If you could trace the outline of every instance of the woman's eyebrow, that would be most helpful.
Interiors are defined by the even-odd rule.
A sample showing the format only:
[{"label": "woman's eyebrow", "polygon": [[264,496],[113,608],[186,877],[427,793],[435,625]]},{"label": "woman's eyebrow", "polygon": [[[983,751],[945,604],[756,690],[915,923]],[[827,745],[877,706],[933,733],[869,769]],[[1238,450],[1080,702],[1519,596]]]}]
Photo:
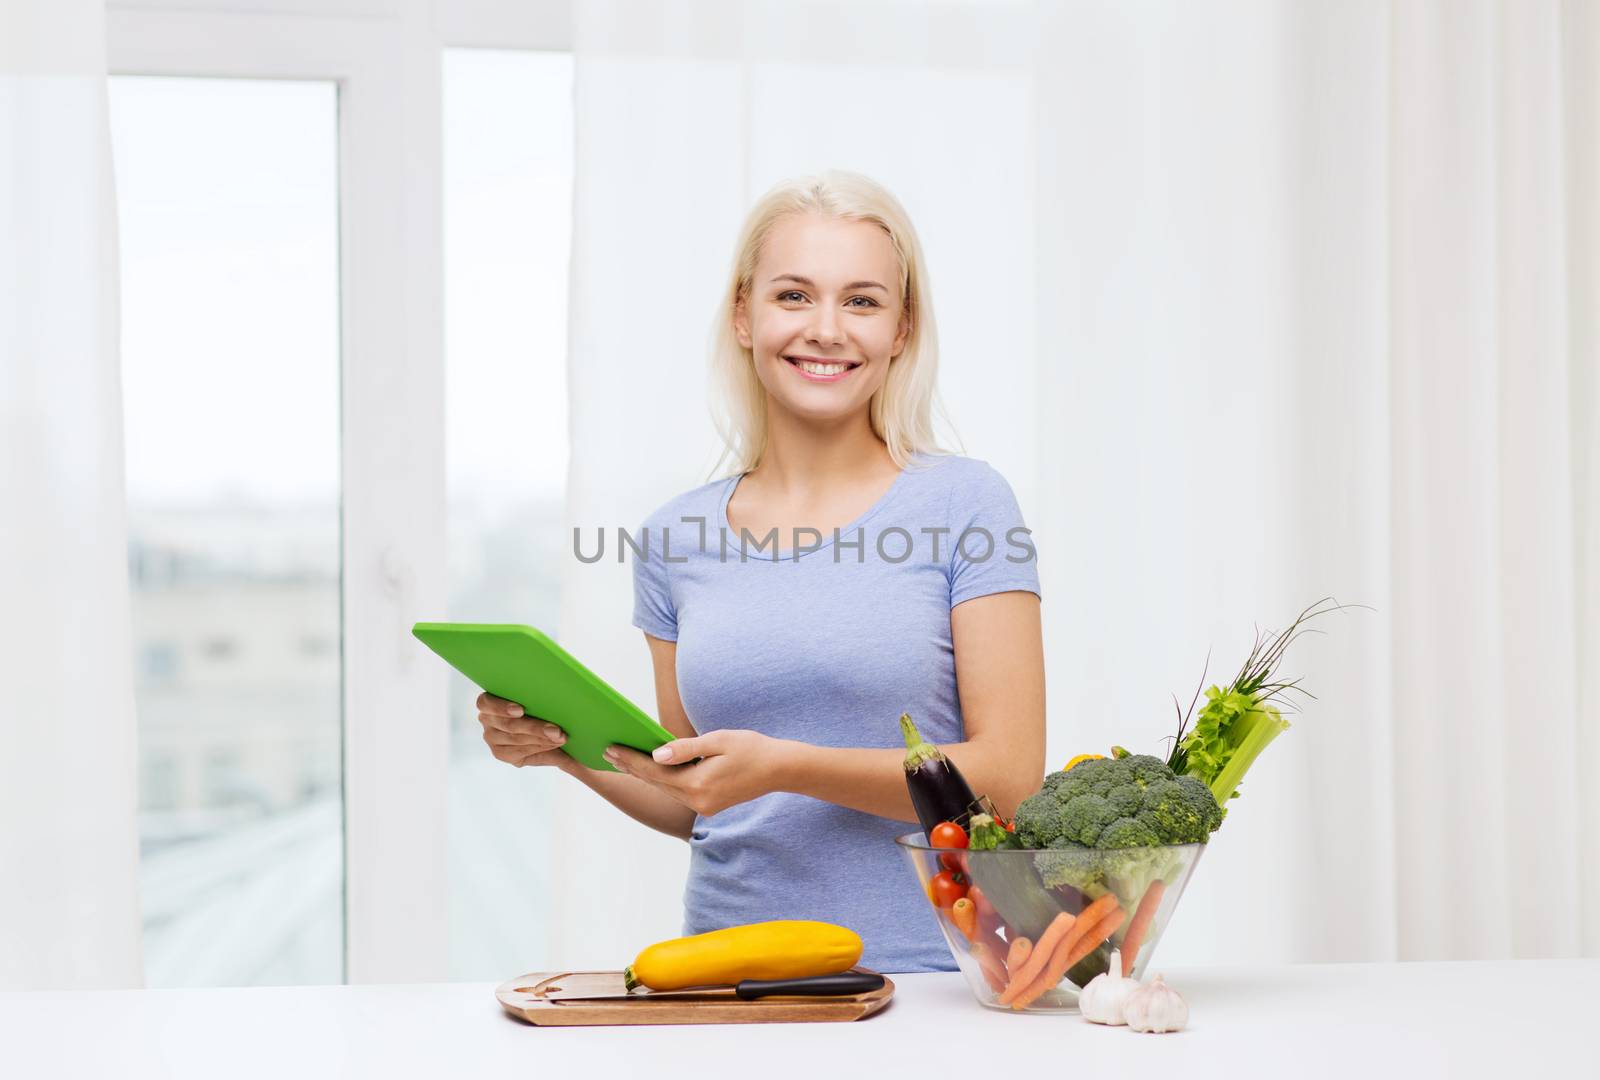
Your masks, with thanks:
[{"label": "woman's eyebrow", "polygon": [[[769,283],[774,283],[787,280],[808,286],[815,287],[815,282],[803,276],[792,274],[781,274],[771,279]],[[874,281],[857,281],[846,284],[845,289],[868,288],[875,288],[887,292],[886,287]]]}]

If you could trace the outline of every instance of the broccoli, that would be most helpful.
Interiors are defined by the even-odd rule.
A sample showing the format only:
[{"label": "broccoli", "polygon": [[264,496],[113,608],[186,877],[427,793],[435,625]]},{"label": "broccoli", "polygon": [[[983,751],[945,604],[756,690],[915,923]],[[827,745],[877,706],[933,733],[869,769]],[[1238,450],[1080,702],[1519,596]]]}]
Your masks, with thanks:
[{"label": "broccoli", "polygon": [[969,821],[969,850],[990,850],[1015,845],[1010,843],[1010,834],[990,814],[981,813],[972,815]]},{"label": "broccoli", "polygon": [[1146,754],[1082,762],[1070,771],[1048,774],[1040,791],[1022,802],[1015,816],[1016,834],[1025,847],[1050,848],[1066,845],[1090,848],[1135,847],[1203,842],[1221,822],[1222,810],[1204,783],[1192,777],[1178,777],[1159,759]]},{"label": "broccoli", "polygon": [[1192,777],[1178,777],[1159,759],[1145,754],[1083,761],[1071,770],[1049,774],[1039,792],[1023,801],[1015,816],[1016,835],[1025,847],[1046,849],[1035,856],[1035,866],[1047,887],[1072,887],[1092,899],[1109,891],[1135,902],[1156,879],[1171,880],[1184,862],[1169,846],[1203,842],[1221,823],[1223,812],[1207,785]]},{"label": "broccoli", "polygon": [[1044,851],[1035,856],[1035,867],[1044,883],[1053,888],[1066,886],[1077,890],[1091,901],[1109,891],[1114,893],[1127,905],[1136,905],[1150,884],[1159,879],[1171,882],[1183,868],[1183,859],[1170,847],[1153,845],[1113,851],[1076,847],[1066,847]]}]

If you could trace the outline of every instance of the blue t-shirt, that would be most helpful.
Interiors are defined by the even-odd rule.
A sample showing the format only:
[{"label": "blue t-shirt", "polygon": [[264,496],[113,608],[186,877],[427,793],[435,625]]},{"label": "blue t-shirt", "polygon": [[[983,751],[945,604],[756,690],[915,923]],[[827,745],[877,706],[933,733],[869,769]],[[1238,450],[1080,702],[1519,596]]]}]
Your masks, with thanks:
[{"label": "blue t-shirt", "polygon": [[[908,712],[928,742],[964,741],[950,622],[951,608],[969,598],[1009,590],[1039,591],[1035,550],[1009,483],[987,462],[962,456],[921,453],[868,512],[830,536],[806,528],[742,535],[729,527],[724,510],[741,475],[713,481],[674,498],[649,515],[633,539],[646,558],[631,551],[635,597],[632,623],[654,637],[675,641],[678,690],[688,718],[698,732],[745,727],[774,737],[833,747],[904,748],[898,718]],[[953,961],[914,873],[894,838],[920,827],[791,793],[775,792],[694,821],[682,932],[689,934],[768,919],[815,919],[851,927],[864,939],[863,965],[882,971],[953,970]]]}]

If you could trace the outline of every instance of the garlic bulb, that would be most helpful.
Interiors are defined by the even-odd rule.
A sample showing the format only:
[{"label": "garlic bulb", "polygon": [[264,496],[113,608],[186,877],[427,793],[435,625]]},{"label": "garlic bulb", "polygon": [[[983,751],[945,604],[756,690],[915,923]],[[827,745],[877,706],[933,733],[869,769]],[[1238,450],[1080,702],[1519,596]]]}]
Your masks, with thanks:
[{"label": "garlic bulb", "polygon": [[1080,1012],[1085,1020],[1099,1024],[1116,1025],[1125,1024],[1124,1005],[1129,995],[1140,986],[1136,980],[1122,977],[1119,951],[1112,951],[1109,970],[1094,977],[1081,991],[1078,1002]]},{"label": "garlic bulb", "polygon": [[1123,1016],[1131,1030],[1142,1032],[1171,1032],[1180,1030],[1187,1024],[1188,1008],[1181,994],[1167,985],[1161,975],[1157,975],[1152,981],[1138,987],[1128,996],[1123,1005]]}]

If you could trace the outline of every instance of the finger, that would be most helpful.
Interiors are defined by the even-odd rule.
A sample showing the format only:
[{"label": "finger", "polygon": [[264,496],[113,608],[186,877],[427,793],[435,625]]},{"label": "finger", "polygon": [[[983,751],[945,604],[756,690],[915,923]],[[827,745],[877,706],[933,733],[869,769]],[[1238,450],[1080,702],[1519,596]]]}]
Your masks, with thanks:
[{"label": "finger", "polygon": [[484,692],[479,695],[475,705],[480,713],[492,713],[512,718],[521,717],[524,713],[523,707],[518,703]]},{"label": "finger", "polygon": [[655,762],[671,765],[682,764],[717,753],[721,747],[719,733],[714,732],[702,736],[674,739],[656,748],[651,755]]},{"label": "finger", "polygon": [[552,737],[561,732],[560,727],[538,717],[528,717],[513,719],[494,713],[478,713],[479,722],[486,728],[511,734],[548,734]]},{"label": "finger", "polygon": [[523,721],[513,721],[498,714],[490,713],[478,713],[479,723],[487,730],[509,734],[532,734],[532,729]]},{"label": "finger", "polygon": [[493,756],[498,759],[516,765],[531,757],[562,754],[562,746],[542,737],[529,741],[506,741],[512,738],[492,731],[485,731],[483,737]]},{"label": "finger", "polygon": [[520,765],[529,756],[526,748],[510,746],[490,746],[492,756],[497,760],[514,765]]},{"label": "finger", "polygon": [[604,753],[605,759],[621,771],[652,783],[671,789],[680,787],[682,780],[679,769],[673,766],[657,764],[649,755],[625,746],[611,745]]},{"label": "finger", "polygon": [[538,733],[508,733],[486,728],[483,735],[485,741],[491,745],[500,745],[529,748],[549,748],[564,745],[566,737],[558,731],[554,737],[542,731]]}]

